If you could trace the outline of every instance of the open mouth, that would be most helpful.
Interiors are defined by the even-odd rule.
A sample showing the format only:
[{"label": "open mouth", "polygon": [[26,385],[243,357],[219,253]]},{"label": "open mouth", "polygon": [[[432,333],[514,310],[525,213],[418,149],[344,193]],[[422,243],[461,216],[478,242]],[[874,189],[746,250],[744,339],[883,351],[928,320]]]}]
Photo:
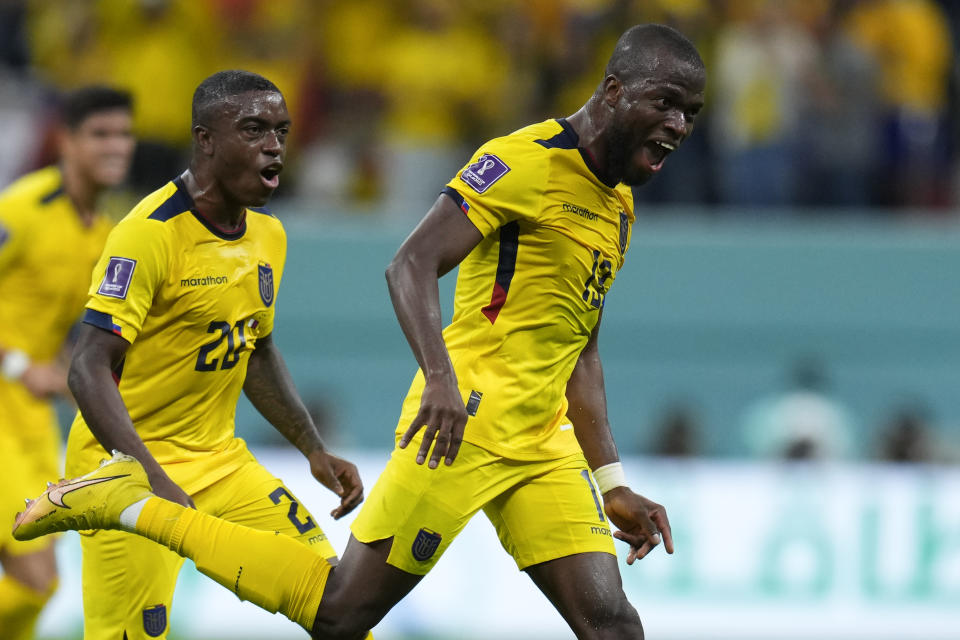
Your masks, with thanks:
[{"label": "open mouth", "polygon": [[265,186],[271,189],[276,189],[279,184],[279,174],[282,169],[282,164],[271,164],[260,171],[261,180]]},{"label": "open mouth", "polygon": [[661,169],[667,156],[677,148],[675,144],[663,141],[649,141],[643,145],[644,153],[645,158],[650,170],[655,173]]}]

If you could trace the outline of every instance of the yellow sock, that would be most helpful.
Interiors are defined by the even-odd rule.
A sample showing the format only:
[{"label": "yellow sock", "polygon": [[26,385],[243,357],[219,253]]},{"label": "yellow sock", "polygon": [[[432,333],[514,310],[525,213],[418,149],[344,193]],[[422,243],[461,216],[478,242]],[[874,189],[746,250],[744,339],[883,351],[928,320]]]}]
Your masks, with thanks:
[{"label": "yellow sock", "polygon": [[332,565],[292,538],[270,532],[254,530],[159,498],[150,498],[144,506],[136,523],[137,533],[166,546],[181,555],[193,560],[198,570],[232,591],[242,600],[247,600],[272,613],[280,612],[310,632]]},{"label": "yellow sock", "polygon": [[45,593],[40,593],[26,586],[8,575],[4,575],[0,580],[0,638],[7,640],[29,640],[33,637],[33,631],[42,608],[56,589],[56,583]]}]

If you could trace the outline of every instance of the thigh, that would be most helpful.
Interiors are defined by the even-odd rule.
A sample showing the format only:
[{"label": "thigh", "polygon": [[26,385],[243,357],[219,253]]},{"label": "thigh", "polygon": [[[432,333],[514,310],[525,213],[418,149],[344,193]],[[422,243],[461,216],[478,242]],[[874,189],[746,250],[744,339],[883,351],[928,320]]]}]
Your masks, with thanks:
[{"label": "thigh", "polygon": [[290,490],[277,478],[259,463],[252,460],[210,487],[192,496],[198,509],[235,523],[259,530],[273,531],[296,539],[324,558],[335,559],[337,554],[316,520]]},{"label": "thigh", "polygon": [[165,638],[169,629],[169,617],[176,580],[183,559],[168,549],[145,538],[119,531],[102,530],[94,533],[81,533],[83,602],[84,608],[84,636],[86,640],[117,640],[125,637],[129,640],[145,640],[151,638]]},{"label": "thigh", "polygon": [[535,564],[575,554],[597,552],[616,555],[609,524],[603,510],[601,497],[594,484],[586,462],[581,454],[562,459],[544,462],[514,463],[524,467],[525,478],[491,501],[484,510],[496,529],[502,545],[515,560],[520,570]]},{"label": "thigh", "polygon": [[510,476],[500,473],[499,457],[464,441],[454,465],[441,465],[435,470],[415,463],[419,446],[419,439],[412,442],[404,449],[395,449],[387,465],[367,497],[351,527],[354,537],[361,543],[392,539],[387,563],[407,573],[421,576],[428,573],[474,514],[511,482]]},{"label": "thigh", "polygon": [[644,634],[639,616],[627,599],[623,589],[616,557],[606,553],[589,552],[567,556],[527,567],[525,571],[558,611],[579,639],[602,640],[643,640]]},{"label": "thigh", "polygon": [[500,458],[464,441],[454,464],[433,469],[415,463],[420,444],[419,438],[404,449],[395,449],[386,467],[366,499],[351,527],[352,534],[340,563],[329,576],[313,629],[313,637],[334,638],[357,638],[376,625],[391,608],[416,586],[474,514],[490,499],[510,484],[513,470],[501,467]]}]

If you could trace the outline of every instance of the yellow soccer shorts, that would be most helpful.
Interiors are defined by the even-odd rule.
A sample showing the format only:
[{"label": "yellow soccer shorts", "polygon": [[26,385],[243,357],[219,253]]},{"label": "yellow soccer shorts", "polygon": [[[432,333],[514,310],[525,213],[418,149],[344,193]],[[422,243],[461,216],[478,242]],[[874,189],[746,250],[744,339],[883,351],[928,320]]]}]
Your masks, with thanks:
[{"label": "yellow soccer shorts", "polygon": [[[171,551],[145,538],[119,531],[97,531],[81,533],[84,618],[84,639],[89,640],[137,640],[167,637],[175,583],[183,559]],[[284,485],[260,464],[252,459],[235,471],[192,497],[198,509],[236,523],[260,530],[275,531],[299,540],[324,558],[334,558],[337,554],[315,520]]]},{"label": "yellow soccer shorts", "polygon": [[0,486],[0,549],[11,555],[25,555],[45,548],[51,544],[52,537],[43,537],[27,542],[14,541],[11,532],[16,513],[23,510],[25,498],[35,498],[44,489],[47,481],[56,482],[62,475],[60,460],[61,439],[54,409],[51,403],[34,398],[23,385],[0,379],[0,467],[3,471],[4,482]]},{"label": "yellow soccer shorts", "polygon": [[433,469],[415,463],[420,442],[414,440],[404,449],[396,449],[351,527],[354,538],[367,543],[394,537],[387,563],[411,574],[424,575],[435,565],[447,547],[477,511],[482,508],[496,530],[503,547],[515,560],[519,569],[569,555],[590,552],[615,553],[610,527],[602,507],[602,501],[582,453],[557,459],[531,462],[506,459],[467,442],[463,443],[454,464]]}]

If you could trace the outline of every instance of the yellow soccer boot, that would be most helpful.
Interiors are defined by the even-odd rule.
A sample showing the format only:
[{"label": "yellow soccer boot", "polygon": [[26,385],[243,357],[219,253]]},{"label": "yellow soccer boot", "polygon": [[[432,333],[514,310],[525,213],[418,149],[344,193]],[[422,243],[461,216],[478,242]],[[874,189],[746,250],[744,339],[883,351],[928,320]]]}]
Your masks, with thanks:
[{"label": "yellow soccer boot", "polygon": [[115,451],[111,459],[102,462],[97,469],[80,477],[48,485],[47,489],[35,500],[28,500],[25,510],[17,515],[13,531],[14,537],[19,540],[28,540],[57,531],[120,528],[120,513],[130,505],[153,495],[144,469],[135,458]]}]

